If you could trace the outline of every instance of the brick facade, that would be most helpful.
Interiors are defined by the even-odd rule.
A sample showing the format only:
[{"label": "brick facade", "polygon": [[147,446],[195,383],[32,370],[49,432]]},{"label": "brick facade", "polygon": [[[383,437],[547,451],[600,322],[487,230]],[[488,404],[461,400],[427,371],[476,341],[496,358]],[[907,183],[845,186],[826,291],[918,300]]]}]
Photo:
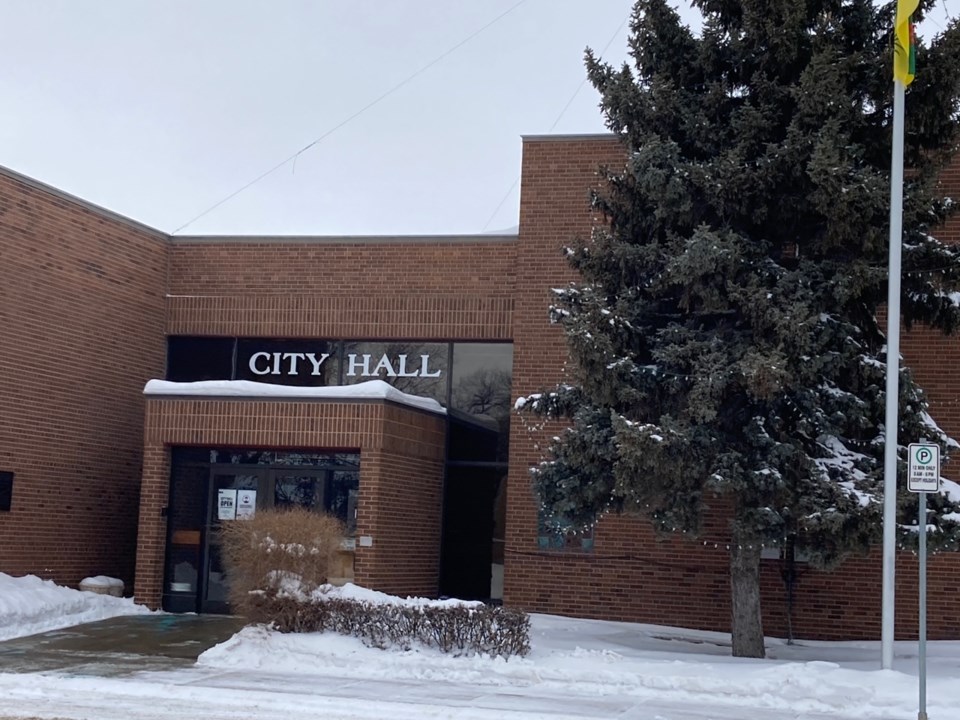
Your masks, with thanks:
[{"label": "brick facade", "polygon": [[151,397],[147,402],[144,441],[144,470],[140,505],[135,594],[138,601],[157,609],[161,601],[167,526],[165,511],[169,496],[171,446],[222,447],[226,446],[283,449],[317,448],[360,452],[360,481],[356,535],[371,537],[373,546],[356,546],[355,581],[364,586],[402,595],[436,596],[439,570],[440,524],[445,424],[441,416],[384,401],[356,402]]},{"label": "brick facade", "polygon": [[[537,511],[527,468],[544,458],[542,450],[560,426],[515,422],[511,438],[505,603],[536,611],[686,626],[729,631],[728,535],[720,515],[709,520],[700,538],[657,537],[645,521],[627,517],[605,516],[595,530],[593,551],[540,551],[536,543]],[[529,138],[524,146],[520,212],[518,288],[530,289],[517,295],[515,310],[514,396],[524,395],[566,378],[563,332],[545,322],[549,288],[563,285],[574,279],[559,249],[574,236],[587,237],[595,220],[590,211],[587,190],[597,185],[596,167],[623,165],[623,149],[610,135],[590,138]],[[810,638],[878,638],[880,631],[881,563],[878,549],[865,558],[853,558],[833,573],[814,571],[801,562],[794,597],[793,628],[795,636]],[[951,369],[960,347],[957,337],[946,338],[919,327],[903,335],[902,348],[908,365],[928,392],[934,416],[952,436],[960,436],[960,377]],[[930,557],[928,570],[929,638],[960,638],[960,621],[950,609],[958,586],[960,556],[947,554]],[[765,632],[783,637],[787,633],[786,595],[779,560],[763,560],[762,593]],[[898,553],[896,636],[916,637],[916,559],[909,553]],[[960,158],[941,176],[945,193],[960,198]],[[953,242],[960,241],[960,217],[955,217],[937,236]]]},{"label": "brick facade", "polygon": [[[0,514],[0,570],[14,574],[32,572],[71,585],[87,574],[112,574],[131,582],[136,553],[136,597],[155,606],[161,596],[171,445],[360,450],[361,472],[357,534],[374,537],[373,546],[356,550],[357,581],[400,594],[436,594],[439,561],[444,422],[435,416],[382,402],[360,403],[302,400],[150,398],[145,404],[141,391],[147,378],[164,376],[165,335],[322,339],[514,341],[513,399],[569,378],[564,334],[545,319],[551,289],[576,280],[563,258],[562,245],[591,231],[589,191],[597,182],[597,166],[623,163],[623,149],[613,137],[532,137],[524,140],[519,235],[445,238],[171,238],[18,176],[0,171],[0,469],[16,472],[12,512]],[[659,538],[639,519],[608,515],[596,527],[592,550],[544,551],[538,546],[537,504],[530,487],[529,467],[541,460],[548,440],[561,426],[515,417],[511,427],[505,553],[504,603],[529,610],[727,630],[729,626],[728,554],[722,513],[710,519],[701,538]],[[802,569],[796,588],[793,628],[797,637],[878,637],[880,564],[876,554],[848,561],[834,574]],[[902,338],[904,355],[930,397],[934,416],[953,436],[960,436],[960,377],[951,372],[958,342],[916,327]],[[960,623],[949,610],[960,576],[960,556],[942,554],[929,559],[930,637],[960,637]],[[764,560],[762,579],[766,631],[777,636],[786,633],[786,607],[779,560]],[[904,553],[898,560],[898,638],[915,634],[915,559]],[[941,176],[945,193],[960,199],[960,159]],[[949,242],[960,242],[960,217],[938,233]]]},{"label": "brick facade", "polygon": [[187,238],[173,241],[167,319],[167,334],[334,338],[479,340],[511,340],[517,246],[516,237],[483,236],[471,238],[410,238],[401,243],[377,239],[341,238],[269,239],[219,243]]},{"label": "brick facade", "polygon": [[15,472],[11,512],[0,513],[0,571],[14,574],[31,573],[72,585],[89,575],[108,574],[132,583],[140,483],[143,411],[142,388],[147,379],[162,375],[164,363],[164,294],[169,244],[162,234],[7,171],[0,171],[0,470]]}]

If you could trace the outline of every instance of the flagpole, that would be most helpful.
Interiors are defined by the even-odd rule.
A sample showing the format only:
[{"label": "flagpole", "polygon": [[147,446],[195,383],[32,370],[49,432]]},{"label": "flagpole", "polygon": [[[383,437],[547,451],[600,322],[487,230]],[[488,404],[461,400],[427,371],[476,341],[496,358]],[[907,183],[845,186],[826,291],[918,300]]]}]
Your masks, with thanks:
[{"label": "flagpole", "polygon": [[882,607],[881,665],[883,669],[892,669],[895,622],[895,565],[896,539],[899,370],[902,220],[904,119],[905,84],[897,78],[894,83],[893,126],[889,236],[889,265],[887,319],[887,357],[884,472]]}]

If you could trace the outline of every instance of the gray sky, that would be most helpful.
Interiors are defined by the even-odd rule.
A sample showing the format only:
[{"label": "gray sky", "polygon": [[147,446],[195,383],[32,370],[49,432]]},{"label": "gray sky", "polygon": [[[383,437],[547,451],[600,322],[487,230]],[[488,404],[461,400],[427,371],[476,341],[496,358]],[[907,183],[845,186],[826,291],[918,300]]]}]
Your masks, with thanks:
[{"label": "gray sky", "polygon": [[0,164],[160,229],[171,232],[337,126],[510,9],[509,13],[286,165],[182,230],[183,234],[379,234],[468,233],[503,229],[517,224],[518,188],[496,209],[520,175],[520,134],[604,132],[594,89],[583,82],[582,52],[589,45],[617,65],[625,59],[630,0],[522,0],[467,0],[19,0],[6,0],[2,11],[3,41],[0,45]]}]

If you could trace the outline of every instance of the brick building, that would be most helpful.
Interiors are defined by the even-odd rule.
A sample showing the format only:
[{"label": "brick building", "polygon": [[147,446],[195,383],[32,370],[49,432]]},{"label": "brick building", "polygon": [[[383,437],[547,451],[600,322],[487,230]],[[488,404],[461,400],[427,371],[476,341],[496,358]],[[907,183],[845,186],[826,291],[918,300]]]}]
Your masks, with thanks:
[{"label": "brick building", "polygon": [[[698,538],[657,538],[641,520],[608,515],[578,547],[557,547],[541,533],[528,473],[555,427],[534,425],[510,412],[514,399],[566,378],[565,338],[546,318],[550,289],[574,279],[559,248],[592,226],[587,194],[600,164],[622,163],[622,149],[612,136],[549,136],[524,139],[519,232],[515,235],[439,237],[171,237],[12,172],[0,171],[0,572],[38,575],[73,585],[92,573],[122,577],[141,602],[174,610],[224,611],[226,605],[215,531],[219,523],[259,508],[301,503],[333,512],[347,520],[351,530],[344,573],[359,583],[393,593],[493,598],[528,610],[725,630],[729,626],[726,531],[719,519]],[[792,621],[797,636],[866,638],[879,636],[880,553],[849,561],[832,574],[801,569]],[[904,336],[904,353],[932,401],[934,417],[954,436],[960,436],[956,342],[916,329]],[[960,620],[949,608],[960,585],[960,556],[936,555],[929,564],[930,637],[960,639]],[[774,635],[786,632],[786,602],[780,561],[772,556],[763,566],[765,630]],[[898,636],[915,633],[915,562],[907,552],[898,559]],[[960,195],[960,161],[942,176],[947,194]],[[960,222],[954,221],[940,236],[960,243]],[[263,393],[264,383],[286,389]]]}]

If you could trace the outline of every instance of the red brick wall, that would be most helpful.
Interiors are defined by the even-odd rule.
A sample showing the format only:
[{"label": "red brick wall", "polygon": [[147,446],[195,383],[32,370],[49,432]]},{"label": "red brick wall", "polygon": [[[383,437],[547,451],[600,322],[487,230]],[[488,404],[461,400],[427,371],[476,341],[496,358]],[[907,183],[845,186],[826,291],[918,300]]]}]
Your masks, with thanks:
[{"label": "red brick wall", "polygon": [[513,295],[517,245],[515,238],[490,237],[465,240],[423,239],[400,243],[391,241],[310,239],[297,241],[203,242],[177,239],[172,247],[167,333],[176,334],[333,338],[342,337],[377,339],[509,340],[512,336]]},{"label": "red brick wall", "polygon": [[941,172],[938,191],[942,196],[951,198],[955,204],[954,208],[958,210],[935,234],[939,240],[952,244],[960,244],[960,154],[957,154],[950,165]]},{"label": "red brick wall", "polygon": [[[721,519],[712,518],[700,539],[657,538],[644,520],[614,516],[605,516],[596,528],[593,551],[540,551],[536,543],[537,511],[528,469],[543,458],[542,449],[560,426],[521,418],[512,427],[506,558],[505,604],[536,611],[729,630],[728,535]],[[574,278],[558,249],[577,235],[587,236],[593,223],[586,190],[597,185],[597,166],[623,164],[623,151],[612,136],[588,138],[533,138],[524,143],[517,282],[514,322],[514,398],[567,379],[565,343],[560,329],[547,323],[548,288],[565,284]],[[795,590],[794,635],[809,638],[877,638],[880,631],[880,559],[875,551],[870,557],[852,559],[834,573],[812,571],[802,563]],[[958,348],[956,338],[942,339],[919,329],[904,337],[904,351],[919,381],[928,388],[934,416],[949,432],[960,435],[960,381],[953,369]],[[960,621],[952,611],[960,574],[960,555],[947,554],[931,557],[929,569],[930,638],[960,637]],[[764,560],[762,582],[765,629],[771,635],[786,635],[786,601],[780,561]],[[916,562],[910,553],[899,553],[897,580],[897,637],[916,636]],[[960,157],[943,179],[949,192],[960,199]],[[958,217],[940,235],[948,238],[960,228]]]},{"label": "red brick wall", "polygon": [[0,572],[38,575],[71,585],[88,575],[107,574],[132,582],[141,457],[143,402],[141,392],[145,381],[162,373],[164,358],[163,334],[167,247],[165,236],[16,175],[0,170],[0,469],[15,471],[12,511],[0,514]]},{"label": "red brick wall", "polygon": [[437,595],[445,423],[441,416],[386,402],[354,402],[193,398],[150,398],[147,402],[144,441],[144,469],[137,550],[136,599],[157,608],[161,601],[166,533],[165,509],[169,496],[169,447],[182,446],[360,450],[360,480],[356,536],[372,536],[372,547],[357,546],[355,560],[356,583],[393,594]]}]

